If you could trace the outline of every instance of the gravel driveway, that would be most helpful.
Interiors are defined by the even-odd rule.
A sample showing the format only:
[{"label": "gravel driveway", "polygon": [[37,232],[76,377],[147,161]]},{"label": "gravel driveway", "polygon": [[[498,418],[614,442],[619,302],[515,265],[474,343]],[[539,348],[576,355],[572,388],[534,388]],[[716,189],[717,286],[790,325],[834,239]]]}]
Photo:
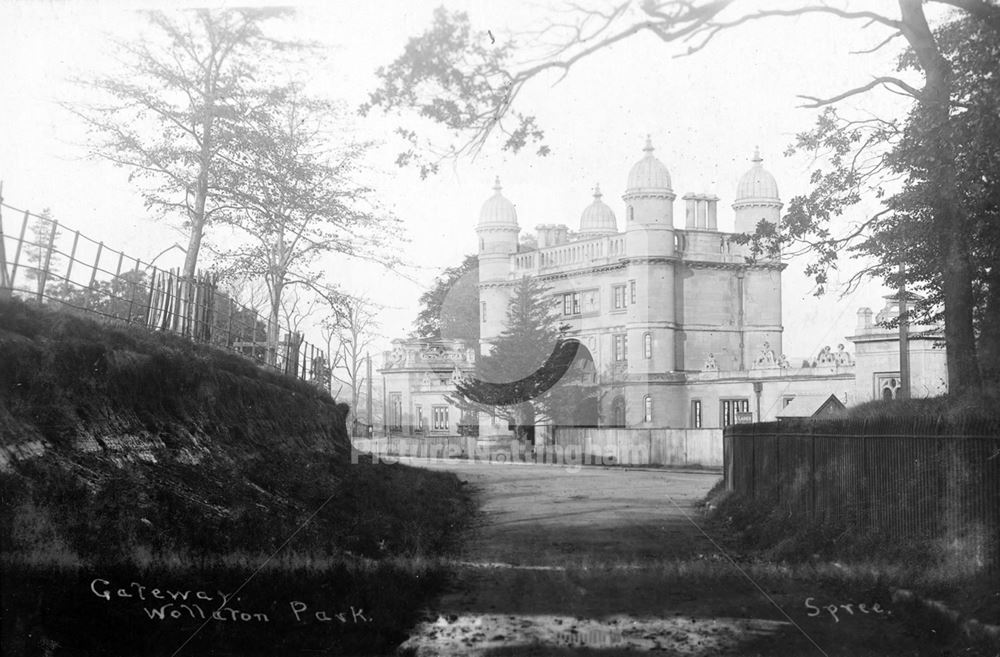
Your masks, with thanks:
[{"label": "gravel driveway", "polygon": [[[462,555],[455,561],[456,583],[402,646],[403,654],[430,655],[631,654],[665,650],[678,655],[717,654],[775,634],[788,624],[771,619],[741,617],[746,590],[727,597],[728,616],[706,608],[696,587],[678,582],[682,564],[704,560],[716,569],[714,544],[698,529],[696,506],[718,479],[718,474],[600,467],[572,468],[535,464],[491,464],[482,462],[410,460],[411,465],[453,471],[475,488],[481,501],[481,522],[470,534]],[[703,579],[694,567],[695,580]]]},{"label": "gravel driveway", "polygon": [[481,506],[480,523],[469,532],[463,551],[452,564],[455,577],[451,589],[428,610],[400,649],[402,654],[424,657],[439,655],[515,656],[532,655],[585,655],[606,657],[636,654],[845,657],[940,654],[894,616],[891,601],[880,587],[846,586],[843,581],[767,563],[750,563],[722,550],[702,530],[697,505],[720,478],[719,474],[626,468],[578,467],[518,463],[494,464],[480,461],[404,460],[410,465],[452,471],[474,488]]}]

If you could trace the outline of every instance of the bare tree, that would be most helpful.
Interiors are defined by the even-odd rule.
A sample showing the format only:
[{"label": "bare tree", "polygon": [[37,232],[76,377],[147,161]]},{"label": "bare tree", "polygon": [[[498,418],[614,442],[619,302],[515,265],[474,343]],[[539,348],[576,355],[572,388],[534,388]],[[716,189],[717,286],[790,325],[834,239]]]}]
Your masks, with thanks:
[{"label": "bare tree", "polygon": [[236,275],[232,272],[226,272],[221,281],[225,291],[234,302],[259,314],[264,317],[267,306],[267,292],[266,287],[261,280],[255,280],[249,277]]},{"label": "bare tree", "polygon": [[333,368],[344,373],[346,382],[350,385],[351,407],[356,419],[359,410],[357,406],[362,397],[362,388],[366,374],[366,359],[370,349],[378,335],[377,306],[365,297],[354,297],[344,295],[331,305],[335,315],[327,324],[330,334],[338,343],[331,363]]},{"label": "bare tree", "polygon": [[320,323],[321,335],[325,349],[325,355],[326,365],[328,369],[327,376],[327,388],[333,398],[338,398],[341,391],[333,389],[333,373],[343,365],[343,356],[338,337],[339,326],[336,316],[326,318]]},{"label": "bare tree", "polygon": [[315,295],[304,294],[300,289],[294,289],[285,295],[281,303],[281,312],[286,330],[290,332],[302,332],[303,323],[315,314],[319,307],[319,301]]},{"label": "bare tree", "polygon": [[317,264],[321,256],[332,254],[375,261],[388,265],[397,261],[389,249],[398,235],[398,220],[378,207],[369,188],[354,182],[357,166],[369,145],[361,143],[333,144],[332,130],[338,123],[338,115],[332,103],[303,96],[296,85],[268,92],[235,140],[238,147],[227,161],[224,175],[227,209],[221,218],[244,231],[246,242],[219,255],[229,270],[265,281],[269,295],[269,340],[276,344],[283,296],[289,286],[306,286],[321,296],[328,294],[323,282],[325,269]]},{"label": "bare tree", "polygon": [[119,41],[117,54],[122,70],[115,76],[79,81],[103,98],[96,103],[64,105],[91,128],[91,154],[130,170],[130,179],[140,182],[147,207],[178,222],[188,236],[183,275],[194,277],[205,230],[219,210],[217,170],[220,154],[228,148],[233,127],[246,112],[247,90],[256,73],[261,56],[286,46],[267,37],[261,27],[267,20],[286,14],[287,10],[263,9],[233,9],[221,11],[198,10],[172,15],[156,12],[148,14],[154,33],[139,41]]}]

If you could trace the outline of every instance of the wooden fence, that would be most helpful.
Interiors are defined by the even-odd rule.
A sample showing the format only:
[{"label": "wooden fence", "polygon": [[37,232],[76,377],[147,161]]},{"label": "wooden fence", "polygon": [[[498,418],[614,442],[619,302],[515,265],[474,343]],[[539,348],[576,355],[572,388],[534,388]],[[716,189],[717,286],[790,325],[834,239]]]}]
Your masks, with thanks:
[{"label": "wooden fence", "polygon": [[727,489],[774,505],[794,517],[843,524],[864,532],[900,538],[921,537],[977,540],[979,555],[994,565],[998,564],[1000,528],[1000,421],[946,422],[937,418],[891,418],[876,420],[822,420],[734,425],[724,429],[724,469]]},{"label": "wooden fence", "polygon": [[[15,297],[39,303],[58,304],[65,308],[105,320],[179,334],[196,341],[231,350],[264,366],[324,386],[328,385],[330,372],[325,353],[303,339],[301,334],[278,327],[278,340],[268,339],[268,321],[254,310],[240,304],[218,289],[215,274],[200,272],[192,279],[182,276],[180,270],[163,270],[117,250],[46,217],[13,208],[0,201],[0,298]],[[5,223],[5,211],[14,213],[16,221]]]}]

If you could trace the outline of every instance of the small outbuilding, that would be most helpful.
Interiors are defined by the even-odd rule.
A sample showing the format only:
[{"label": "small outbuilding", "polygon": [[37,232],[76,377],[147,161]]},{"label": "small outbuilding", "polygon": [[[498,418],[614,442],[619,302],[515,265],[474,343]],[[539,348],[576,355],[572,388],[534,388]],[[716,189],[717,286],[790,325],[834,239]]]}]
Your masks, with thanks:
[{"label": "small outbuilding", "polygon": [[827,396],[819,395],[798,395],[776,414],[778,421],[785,420],[816,417],[824,417],[834,415],[847,408],[834,393]]}]

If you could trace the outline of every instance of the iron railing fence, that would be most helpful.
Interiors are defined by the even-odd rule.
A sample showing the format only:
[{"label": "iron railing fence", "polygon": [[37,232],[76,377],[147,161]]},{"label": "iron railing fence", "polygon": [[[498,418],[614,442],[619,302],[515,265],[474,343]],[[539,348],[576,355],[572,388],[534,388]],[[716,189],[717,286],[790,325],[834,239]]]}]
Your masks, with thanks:
[{"label": "iron railing fence", "polygon": [[902,539],[913,538],[977,539],[983,560],[996,568],[1000,562],[1000,420],[974,419],[950,422],[940,418],[881,418],[759,423],[726,427],[723,440],[726,489],[774,505],[792,517],[838,523],[872,534]]},{"label": "iron railing fence", "polygon": [[[308,381],[329,390],[330,372],[327,353],[305,340],[300,333],[278,326],[278,341],[268,340],[268,320],[255,310],[239,303],[218,288],[216,274],[201,271],[193,280],[182,277],[180,270],[163,270],[50,219],[0,202],[0,297],[15,297],[39,303],[58,304],[65,308],[108,321],[175,333],[199,342],[231,350],[265,367]],[[12,212],[18,218],[13,221],[6,219]]]}]

